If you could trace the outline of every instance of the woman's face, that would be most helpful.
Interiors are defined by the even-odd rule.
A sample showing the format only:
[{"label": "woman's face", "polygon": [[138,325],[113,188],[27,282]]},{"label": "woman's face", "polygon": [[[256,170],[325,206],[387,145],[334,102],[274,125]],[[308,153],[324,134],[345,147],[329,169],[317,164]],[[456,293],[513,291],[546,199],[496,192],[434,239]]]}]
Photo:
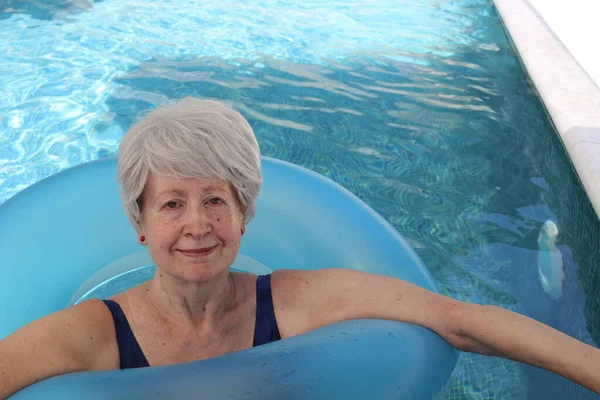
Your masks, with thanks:
[{"label": "woman's face", "polygon": [[236,257],[239,250],[241,237],[244,229],[244,219],[237,198],[228,182],[216,178],[198,179],[192,178],[180,179],[161,176],[150,173],[144,194],[142,211],[140,221],[141,225],[140,234],[146,237],[143,243],[148,245],[150,253],[160,272],[191,282],[207,281],[229,268]]}]

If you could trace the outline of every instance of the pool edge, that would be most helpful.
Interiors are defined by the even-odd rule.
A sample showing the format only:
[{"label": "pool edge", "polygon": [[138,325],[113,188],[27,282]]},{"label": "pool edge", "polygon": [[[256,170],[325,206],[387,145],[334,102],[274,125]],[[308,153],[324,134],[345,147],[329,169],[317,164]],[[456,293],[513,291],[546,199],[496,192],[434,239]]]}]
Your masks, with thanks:
[{"label": "pool edge", "polygon": [[580,180],[599,218],[600,218],[600,88],[580,65],[528,0],[492,0],[531,80],[539,94],[558,132]]}]

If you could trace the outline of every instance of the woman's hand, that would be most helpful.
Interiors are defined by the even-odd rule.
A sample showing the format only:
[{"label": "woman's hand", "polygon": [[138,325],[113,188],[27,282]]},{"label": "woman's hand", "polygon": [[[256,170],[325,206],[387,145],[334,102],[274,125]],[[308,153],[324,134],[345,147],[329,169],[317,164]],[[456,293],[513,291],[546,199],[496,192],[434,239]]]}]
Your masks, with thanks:
[{"label": "woman's hand", "polygon": [[459,350],[506,358],[550,370],[568,378],[600,394],[600,351],[552,328],[525,316],[497,307],[465,303],[432,292],[402,280],[345,269],[325,269],[313,271],[301,271],[281,270],[273,273],[273,292],[275,309],[282,337],[288,337],[343,320],[369,318],[403,321],[426,327],[434,331]]}]

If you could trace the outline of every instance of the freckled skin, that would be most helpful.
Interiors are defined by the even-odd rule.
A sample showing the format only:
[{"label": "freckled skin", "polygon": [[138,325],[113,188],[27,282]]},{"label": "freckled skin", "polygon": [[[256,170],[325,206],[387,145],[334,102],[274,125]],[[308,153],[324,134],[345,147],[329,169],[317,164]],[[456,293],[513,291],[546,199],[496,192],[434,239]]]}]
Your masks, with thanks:
[{"label": "freckled skin", "polygon": [[[244,221],[237,199],[228,183],[220,179],[212,178],[202,180],[194,179],[177,179],[151,174],[144,195],[144,203],[142,209],[140,234],[146,237],[146,243],[162,278],[164,274],[191,282],[206,281],[229,268],[236,256],[240,246],[241,232],[244,227]],[[210,256],[197,259],[185,256],[181,251],[208,247],[217,246]]]}]

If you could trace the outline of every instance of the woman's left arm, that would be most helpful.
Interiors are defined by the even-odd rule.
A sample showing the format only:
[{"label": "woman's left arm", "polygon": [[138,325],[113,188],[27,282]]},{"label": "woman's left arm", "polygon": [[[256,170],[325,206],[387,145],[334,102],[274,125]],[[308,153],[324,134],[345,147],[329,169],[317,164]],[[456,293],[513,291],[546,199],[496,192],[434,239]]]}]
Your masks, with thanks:
[{"label": "woman's left arm", "polygon": [[552,371],[568,378],[600,394],[600,350],[588,345],[528,317],[499,307],[466,303],[438,294],[402,280],[346,269],[324,269],[312,271],[281,270],[273,273],[273,289],[275,310],[283,337],[288,337],[343,320],[370,318],[403,321],[431,329],[459,350],[508,358]]}]

